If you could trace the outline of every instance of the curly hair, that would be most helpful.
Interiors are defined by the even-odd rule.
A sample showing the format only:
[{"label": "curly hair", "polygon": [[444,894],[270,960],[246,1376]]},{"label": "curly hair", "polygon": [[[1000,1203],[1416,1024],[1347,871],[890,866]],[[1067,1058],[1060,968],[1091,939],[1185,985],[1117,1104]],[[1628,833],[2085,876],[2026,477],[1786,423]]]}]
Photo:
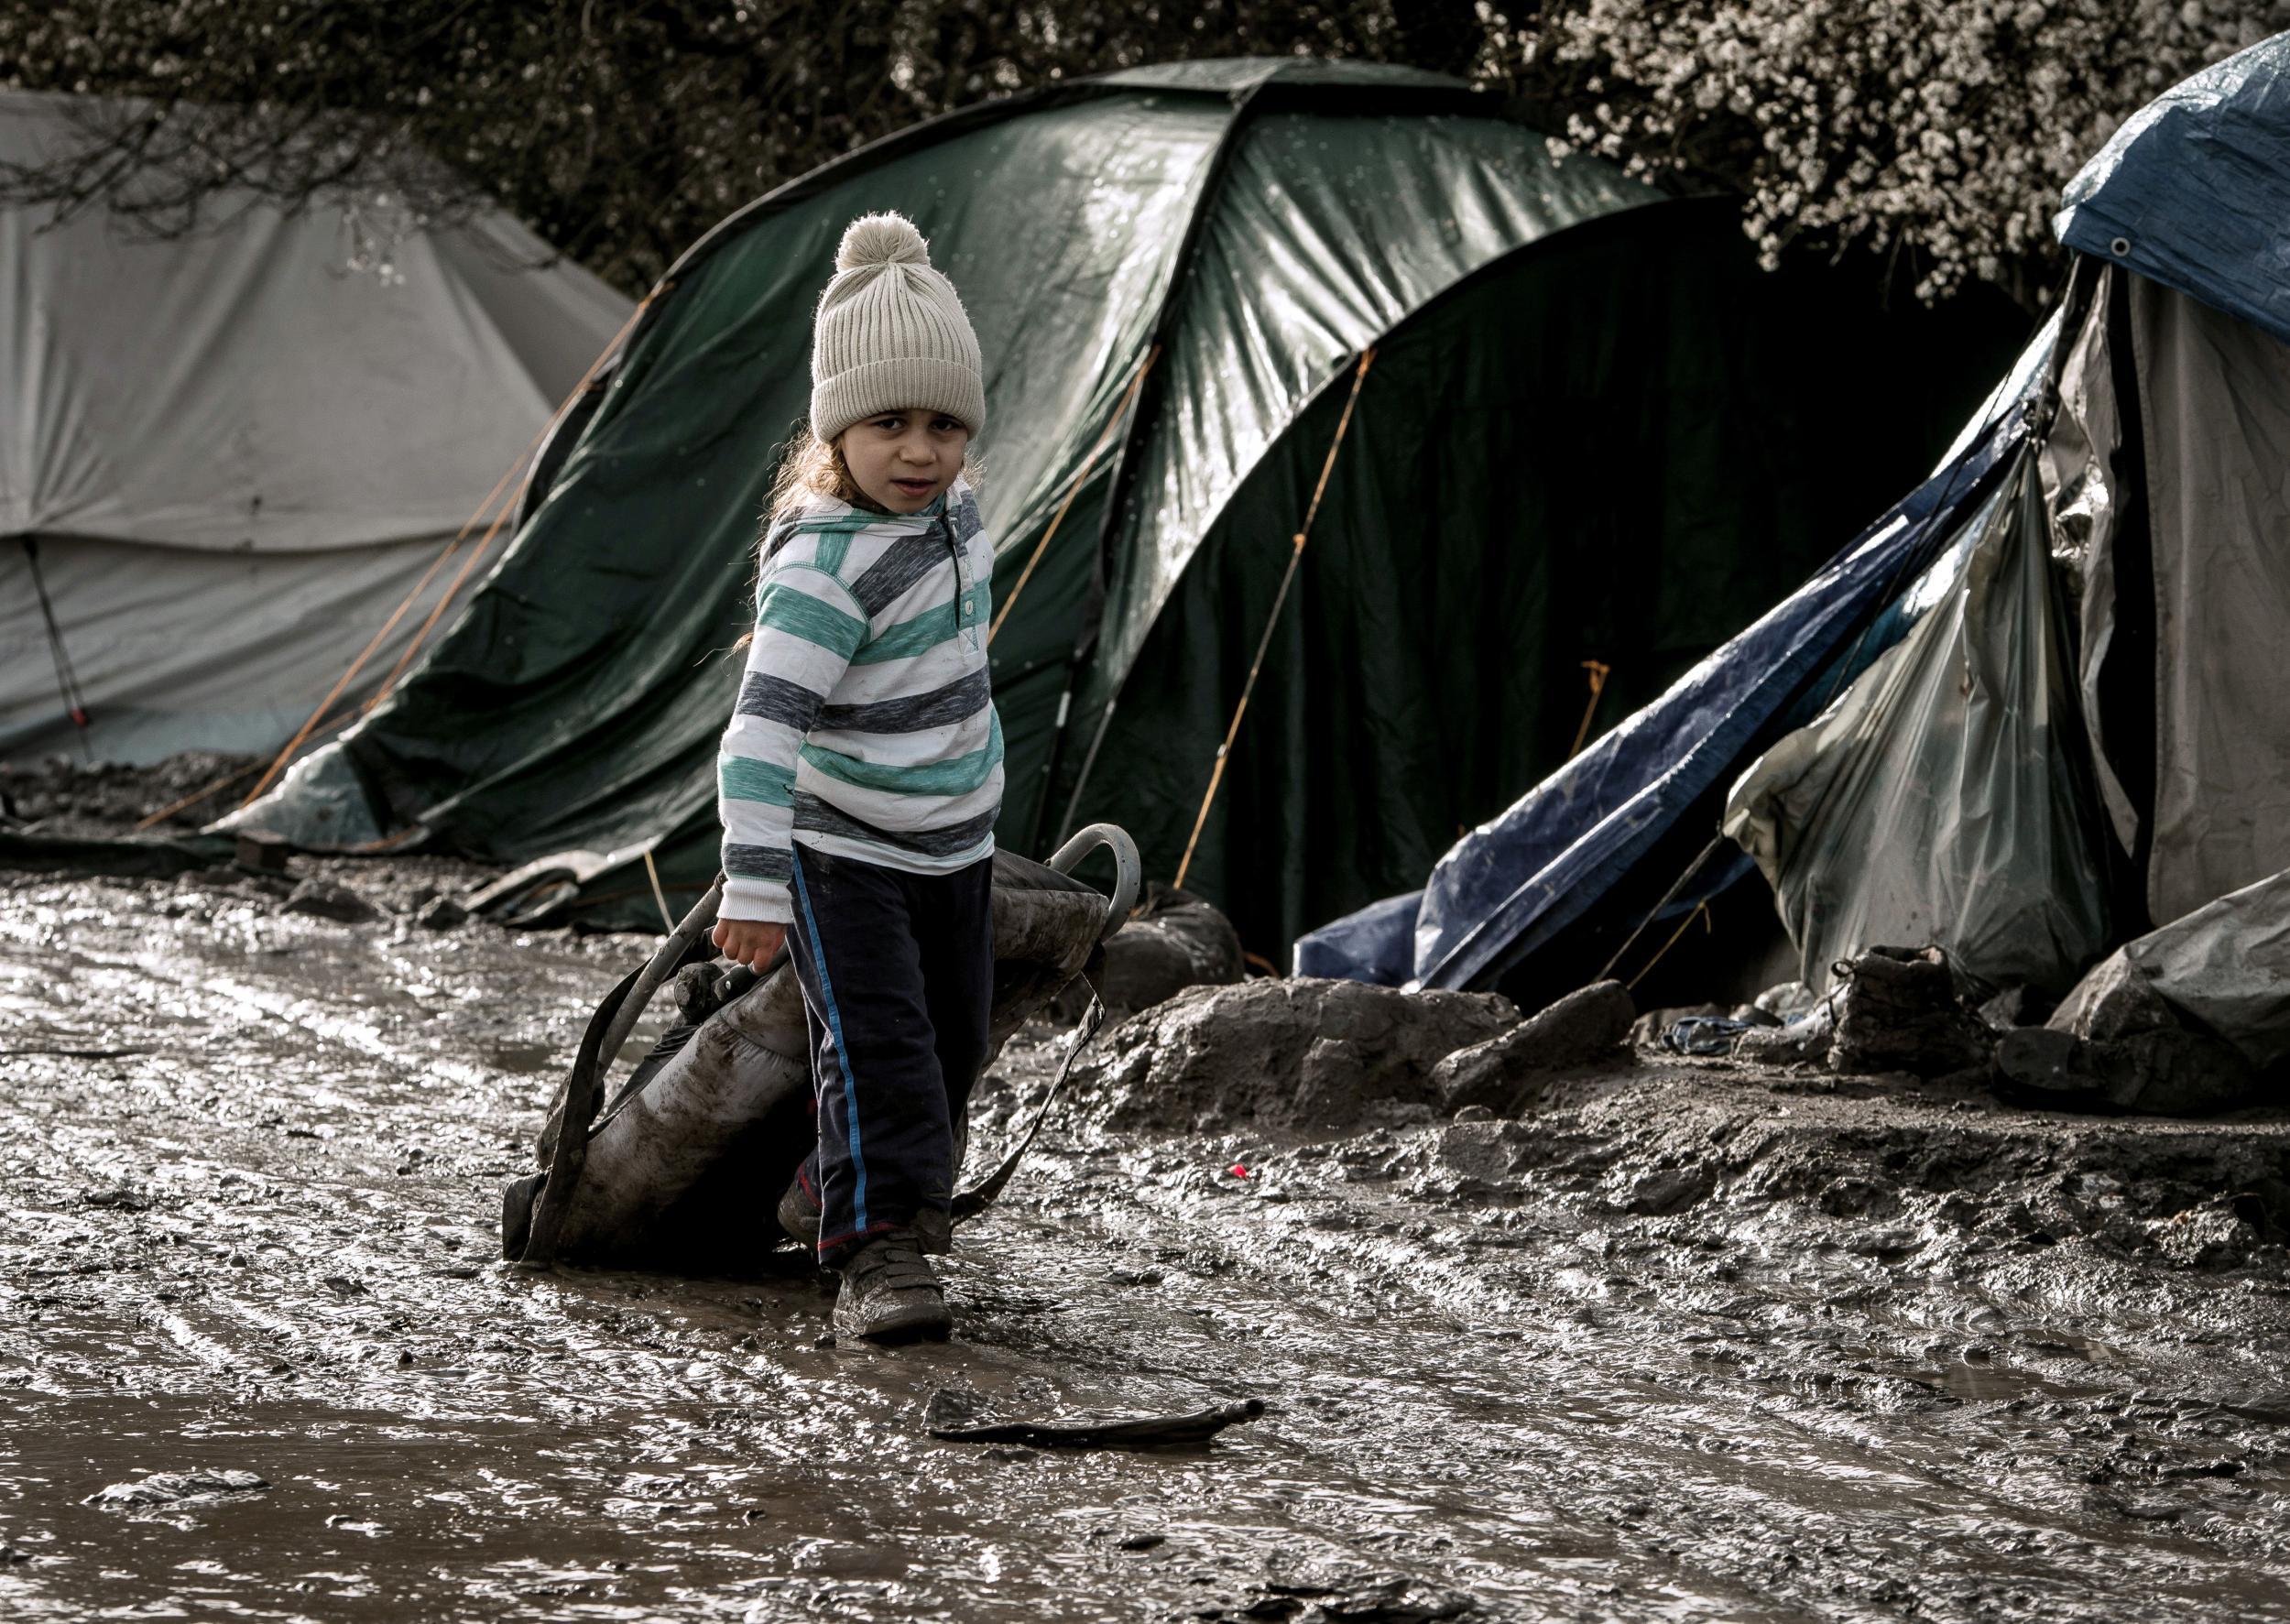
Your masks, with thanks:
[{"label": "curly hair", "polygon": [[[780,521],[802,509],[812,497],[823,497],[864,507],[874,507],[856,485],[844,458],[839,441],[822,441],[806,423],[787,442],[767,501],[759,544],[760,557],[767,558],[775,548],[774,532],[783,540],[787,532],[780,529]],[[976,491],[982,474],[976,459],[965,453],[961,478]]]}]

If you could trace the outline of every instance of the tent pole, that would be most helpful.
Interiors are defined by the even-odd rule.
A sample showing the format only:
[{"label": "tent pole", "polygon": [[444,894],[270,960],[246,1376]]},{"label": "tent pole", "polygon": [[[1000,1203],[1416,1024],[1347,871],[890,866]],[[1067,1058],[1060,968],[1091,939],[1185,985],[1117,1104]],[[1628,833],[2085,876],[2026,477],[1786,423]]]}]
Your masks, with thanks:
[{"label": "tent pole", "polygon": [[93,758],[88,734],[90,723],[82,689],[68,654],[40,564],[37,539],[28,533],[19,536],[49,639],[60,692],[66,713],[74,725],[84,760]]},{"label": "tent pole", "polygon": [[[1157,357],[1172,339],[1183,301],[1180,296],[1200,251],[1200,245],[1264,82],[1260,82],[1243,91],[1234,101],[1231,114],[1208,161],[1150,331],[1150,354]],[[1107,594],[1107,565],[1151,416],[1150,389],[1141,374],[1139,396],[1107,472],[1107,493],[1096,538],[1096,557],[1090,594],[1085,604],[1084,623],[1069,660],[1069,689],[1081,686],[1085,664],[1098,641]],[[1059,825],[1056,840],[1061,844],[1070,831],[1113,707],[1109,700]],[[1045,769],[1044,799],[1052,795],[1065,752],[1067,733],[1062,725],[1052,735]]]}]

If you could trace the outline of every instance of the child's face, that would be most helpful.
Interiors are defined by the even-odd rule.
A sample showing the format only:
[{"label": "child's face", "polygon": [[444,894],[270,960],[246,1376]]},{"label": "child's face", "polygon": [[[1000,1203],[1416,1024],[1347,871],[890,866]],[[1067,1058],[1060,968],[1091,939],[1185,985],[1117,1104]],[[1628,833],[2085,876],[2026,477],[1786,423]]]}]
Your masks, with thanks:
[{"label": "child's face", "polygon": [[901,409],[879,414],[850,426],[838,441],[852,479],[870,501],[892,513],[920,512],[951,485],[961,471],[970,434],[962,422],[942,414]]}]

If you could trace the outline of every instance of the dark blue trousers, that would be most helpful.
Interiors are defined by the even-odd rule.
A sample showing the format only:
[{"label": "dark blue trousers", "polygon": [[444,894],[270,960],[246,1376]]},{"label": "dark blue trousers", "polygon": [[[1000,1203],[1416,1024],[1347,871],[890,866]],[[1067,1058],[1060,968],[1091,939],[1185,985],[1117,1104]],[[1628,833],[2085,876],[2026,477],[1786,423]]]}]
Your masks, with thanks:
[{"label": "dark blue trousers", "polygon": [[801,1173],[823,1208],[819,1256],[827,1264],[871,1234],[911,1226],[925,1208],[944,1214],[954,1193],[954,1134],[987,1056],[994,970],[990,858],[949,875],[923,876],[811,851],[796,845],[792,880],[796,913],[788,939],[805,999],[812,1049],[818,1144]]}]

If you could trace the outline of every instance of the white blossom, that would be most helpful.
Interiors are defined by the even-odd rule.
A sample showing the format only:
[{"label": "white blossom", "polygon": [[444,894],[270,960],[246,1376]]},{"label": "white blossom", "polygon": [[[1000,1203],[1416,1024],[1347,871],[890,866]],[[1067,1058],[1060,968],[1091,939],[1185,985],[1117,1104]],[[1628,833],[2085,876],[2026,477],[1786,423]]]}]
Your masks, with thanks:
[{"label": "white blossom", "polygon": [[[1725,183],[1745,193],[1744,227],[1768,264],[1794,242],[1851,243],[1907,254],[1922,297],[1941,299],[1972,278],[2000,282],[2033,306],[2058,265],[2048,225],[2063,186],[2127,116],[2174,82],[2290,24],[2290,0],[1565,0],[1516,29],[1490,10],[1487,69],[1569,108],[1569,142],[1616,159],[1637,157],[1654,171]],[[1554,96],[1552,75],[1565,67],[1576,78]]]}]

